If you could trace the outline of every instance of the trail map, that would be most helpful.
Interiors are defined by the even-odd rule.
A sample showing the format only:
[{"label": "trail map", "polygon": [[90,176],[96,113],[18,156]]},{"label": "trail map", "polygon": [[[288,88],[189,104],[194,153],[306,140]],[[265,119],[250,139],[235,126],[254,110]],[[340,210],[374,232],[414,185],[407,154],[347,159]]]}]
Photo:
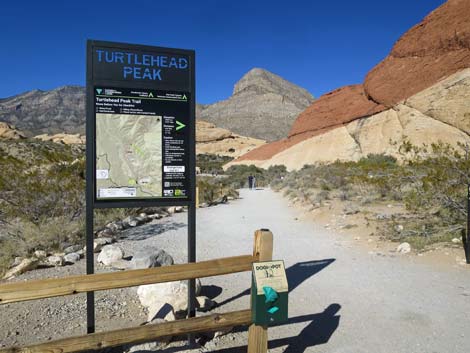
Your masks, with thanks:
[{"label": "trail map", "polygon": [[96,118],[96,181],[98,198],[149,198],[162,196],[162,116],[119,114],[107,114],[97,113]]}]

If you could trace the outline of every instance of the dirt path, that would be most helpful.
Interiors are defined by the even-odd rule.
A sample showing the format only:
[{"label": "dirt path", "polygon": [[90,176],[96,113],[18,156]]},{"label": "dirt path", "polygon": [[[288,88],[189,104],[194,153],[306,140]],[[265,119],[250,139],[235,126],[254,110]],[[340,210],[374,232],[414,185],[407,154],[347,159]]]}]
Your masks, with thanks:
[{"label": "dirt path", "polygon": [[[312,352],[372,352],[376,353],[425,352],[467,352],[470,346],[470,268],[445,267],[438,269],[418,263],[413,256],[371,255],[362,247],[356,247],[352,239],[332,233],[308,221],[299,221],[296,209],[288,208],[286,200],[280,195],[269,190],[241,191],[242,199],[225,206],[198,210],[198,258],[202,260],[223,255],[250,253],[252,247],[253,231],[259,228],[270,228],[274,235],[274,258],[285,260],[290,283],[289,324],[269,329],[270,352],[287,352],[291,353]],[[220,311],[248,307],[249,296],[245,290],[249,281],[249,274],[237,276],[237,281],[226,276],[210,280],[211,284],[220,286],[225,290],[215,299],[222,304]],[[217,346],[207,347],[223,353],[243,351],[237,348],[227,349],[245,341],[244,333],[221,341]]]},{"label": "dirt path", "polygon": [[[384,353],[437,352],[441,353],[467,352],[470,345],[470,267],[432,266],[418,261],[418,257],[388,253],[370,253],[347,235],[328,230],[310,220],[302,218],[298,209],[288,206],[288,202],[272,190],[241,191],[241,199],[225,205],[198,210],[197,228],[198,232],[197,248],[198,260],[252,253],[253,233],[258,228],[270,228],[274,235],[274,258],[285,260],[290,286],[289,323],[269,330],[270,352],[300,353],[305,352],[359,353],[363,352]],[[161,247],[171,254],[178,264],[186,261],[186,212],[167,219],[130,230],[129,238],[119,243],[128,255],[137,249],[149,245]],[[20,334],[29,330],[28,323],[33,317],[39,331],[55,331],[58,336],[83,333],[84,303],[82,299],[73,310],[81,314],[66,321],[67,309],[60,330],[54,326],[54,316],[41,307],[41,313],[35,311],[32,303],[12,305],[2,310],[0,328],[11,330],[11,334],[3,334],[6,345],[22,342],[18,339],[10,339],[15,332],[14,326],[21,326]],[[249,308],[250,273],[202,279],[204,294],[213,297],[220,305],[215,311],[220,312]],[[137,304],[135,294],[130,290],[115,294],[108,306],[122,305],[125,299],[128,303],[118,311],[120,315],[113,317],[115,310],[104,310],[98,316],[98,328],[109,329],[108,321],[116,327],[133,326],[145,316]],[[201,350],[223,353],[246,352],[247,333],[241,330],[210,342]],[[41,271],[32,271],[17,280],[41,277]],[[64,310],[62,300],[54,299],[53,310]],[[84,264],[82,260],[77,267],[69,267],[68,272],[83,271]],[[52,334],[47,337],[35,337],[34,341],[42,341],[50,337],[59,338]],[[99,299],[108,302],[110,298],[101,293]],[[173,347],[170,352],[182,352],[181,348]],[[62,329],[73,323],[70,330]]]}]

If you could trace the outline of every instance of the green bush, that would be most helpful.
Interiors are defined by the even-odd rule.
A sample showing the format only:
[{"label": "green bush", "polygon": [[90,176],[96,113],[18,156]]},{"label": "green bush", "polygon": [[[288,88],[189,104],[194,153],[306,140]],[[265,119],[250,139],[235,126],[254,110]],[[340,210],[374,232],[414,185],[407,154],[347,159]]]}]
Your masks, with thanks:
[{"label": "green bush", "polygon": [[196,160],[196,164],[200,169],[201,173],[208,174],[224,174],[222,166],[234,159],[232,157],[215,155],[213,154],[198,154]]}]

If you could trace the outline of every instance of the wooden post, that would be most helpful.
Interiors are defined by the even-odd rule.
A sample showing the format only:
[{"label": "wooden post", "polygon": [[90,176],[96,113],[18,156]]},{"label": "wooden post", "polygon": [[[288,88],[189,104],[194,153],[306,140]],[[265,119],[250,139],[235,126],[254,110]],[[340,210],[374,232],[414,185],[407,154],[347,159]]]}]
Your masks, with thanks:
[{"label": "wooden post", "polygon": [[[267,229],[262,229],[255,232],[253,256],[259,257],[259,261],[268,261],[272,260],[273,248],[273,234]],[[249,327],[248,336],[248,353],[267,353],[268,333],[267,326],[261,326],[253,324]]]},{"label": "wooden post", "polygon": [[199,188],[200,187],[196,186],[196,208],[199,208]]}]

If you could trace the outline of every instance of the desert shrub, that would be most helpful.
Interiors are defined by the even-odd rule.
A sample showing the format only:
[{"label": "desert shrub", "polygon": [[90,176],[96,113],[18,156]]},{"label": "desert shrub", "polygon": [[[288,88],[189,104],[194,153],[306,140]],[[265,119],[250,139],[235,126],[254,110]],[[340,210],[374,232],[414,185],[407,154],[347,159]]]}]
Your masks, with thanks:
[{"label": "desert shrub", "polygon": [[198,177],[197,182],[198,189],[199,195],[199,203],[205,203],[210,204],[215,202],[219,200],[225,196],[230,196],[236,198],[238,197],[238,192],[227,183],[224,179],[208,177]]},{"label": "desert shrub", "polygon": [[[1,140],[0,146],[0,274],[8,267],[15,256],[26,256],[39,249],[49,251],[60,250],[65,246],[72,244],[85,244],[85,165],[84,150],[79,146],[70,146],[33,140],[5,141]],[[95,211],[94,223],[96,229],[103,227],[106,223],[140,212],[145,212],[145,209],[104,209]]]},{"label": "desert shrub", "polygon": [[256,179],[256,185],[260,187],[268,186],[268,181],[265,173],[267,172],[263,169],[252,165],[247,166],[245,165],[235,165],[230,167],[226,171],[226,173],[229,177],[228,181],[232,184],[234,188],[243,188],[248,186],[248,176],[253,175]]},{"label": "desert shrub", "polygon": [[[283,190],[286,197],[302,199],[299,195],[300,190],[311,203],[321,203],[329,198],[336,197],[344,201],[356,199],[363,205],[375,202],[403,202],[409,213],[406,218],[400,218],[393,221],[402,223],[405,231],[398,231],[390,221],[383,221],[382,232],[387,238],[398,241],[409,240],[418,246],[422,246],[438,241],[447,240],[452,237],[457,237],[466,220],[466,189],[470,182],[470,149],[466,146],[452,147],[441,143],[418,147],[406,141],[398,148],[404,157],[399,164],[396,158],[385,155],[370,154],[356,162],[337,162],[326,164],[307,165],[297,171],[289,173],[274,185],[277,190]],[[314,197],[309,190],[317,190]]]},{"label": "desert shrub", "polygon": [[208,174],[224,174],[224,170],[223,170],[222,166],[234,159],[228,156],[222,156],[211,154],[198,154],[196,160],[196,165],[201,169],[201,173]]}]

